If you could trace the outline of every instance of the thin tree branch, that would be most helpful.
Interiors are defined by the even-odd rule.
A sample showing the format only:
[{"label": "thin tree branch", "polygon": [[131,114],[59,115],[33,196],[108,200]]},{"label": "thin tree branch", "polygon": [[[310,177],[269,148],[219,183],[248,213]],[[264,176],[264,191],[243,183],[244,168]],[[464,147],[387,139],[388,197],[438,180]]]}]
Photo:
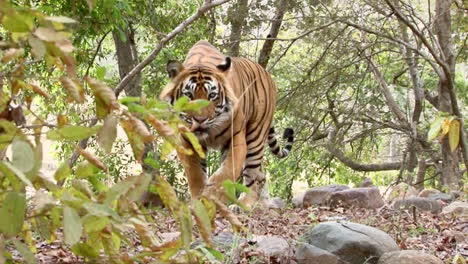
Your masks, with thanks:
[{"label": "thin tree branch", "polygon": [[205,0],[203,5],[191,16],[185,20],[180,24],[172,31],[164,37],[150,54],[150,55],[132,69],[120,82],[116,87],[114,91],[117,97],[120,93],[131,80],[149,64],[153,61],[165,45],[168,42],[184,30],[206,12],[212,8],[230,1],[231,0],[216,0],[218,1]]}]

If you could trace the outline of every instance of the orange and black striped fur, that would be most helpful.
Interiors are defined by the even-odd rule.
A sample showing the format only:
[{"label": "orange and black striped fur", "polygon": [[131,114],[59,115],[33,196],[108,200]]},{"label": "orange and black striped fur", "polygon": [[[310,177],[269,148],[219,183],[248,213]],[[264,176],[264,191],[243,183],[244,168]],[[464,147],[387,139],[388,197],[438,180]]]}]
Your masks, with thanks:
[{"label": "orange and black striped fur", "polygon": [[[244,184],[252,189],[251,196],[243,199],[247,204],[258,199],[258,195],[265,182],[265,177],[261,170],[265,144],[267,140],[273,153],[281,158],[287,156],[292,147],[293,135],[292,129],[286,129],[284,136],[288,144],[284,149],[279,149],[275,136],[272,120],[276,105],[276,86],[271,77],[260,65],[247,59],[226,57],[207,41],[199,41],[190,50],[184,63],[170,61],[167,66],[167,71],[172,81],[161,91],[160,98],[169,102],[174,103],[179,97],[186,96],[191,100],[200,99],[209,100],[211,104],[198,113],[184,113],[182,118],[191,128],[205,149],[216,149],[222,151],[222,163],[219,169],[210,178],[206,177],[206,162],[197,155],[186,155],[180,152],[178,155],[185,168],[192,197],[198,197],[205,192],[215,191],[224,180],[229,179],[235,181],[242,175]],[[190,145],[185,141],[186,147]]]}]

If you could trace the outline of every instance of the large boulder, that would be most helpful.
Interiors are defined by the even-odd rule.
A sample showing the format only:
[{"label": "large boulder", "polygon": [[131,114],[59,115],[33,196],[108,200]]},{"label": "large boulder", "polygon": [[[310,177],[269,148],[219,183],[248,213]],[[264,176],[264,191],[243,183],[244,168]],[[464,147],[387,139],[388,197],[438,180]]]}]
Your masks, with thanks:
[{"label": "large boulder", "polygon": [[306,191],[303,197],[303,201],[302,204],[304,208],[305,208],[316,205],[323,205],[327,203],[327,200],[331,194],[335,192],[344,190],[349,189],[349,187],[345,185],[338,185],[335,184],[331,185],[314,187]]},{"label": "large boulder", "polygon": [[439,201],[427,198],[419,197],[411,197],[411,198],[399,200],[395,201],[394,206],[393,204],[394,209],[401,210],[406,210],[410,209],[415,208],[421,211],[428,211],[434,214],[437,214],[441,212],[442,208],[442,203]]},{"label": "large boulder", "polygon": [[306,243],[300,243],[296,250],[296,260],[298,264],[349,264],[349,262],[343,260],[339,257],[327,251]]},{"label": "large boulder", "polygon": [[329,201],[331,205],[335,205],[340,203],[346,206],[353,206],[363,208],[370,208],[375,209],[383,206],[384,204],[382,197],[378,188],[372,187],[368,187],[366,188],[357,188],[340,191],[332,193],[329,197]]},{"label": "large boulder", "polygon": [[451,203],[454,199],[454,197],[452,195],[444,193],[441,192],[441,193],[432,194],[427,197],[430,199],[437,200],[441,201],[445,203]]},{"label": "large boulder", "polygon": [[258,245],[258,249],[260,249],[266,256],[271,257],[280,258],[289,256],[290,250],[289,243],[284,239],[280,237],[276,236],[258,236],[253,239],[253,241]]},{"label": "large boulder", "polygon": [[386,253],[382,255],[377,264],[443,264],[443,262],[437,258],[433,256],[420,251],[412,250],[406,250],[402,251],[398,251]]},{"label": "large boulder", "polygon": [[387,203],[391,203],[396,200],[400,200],[419,195],[418,194],[417,189],[405,183],[400,183],[398,184],[390,187],[384,194],[384,199]]},{"label": "large boulder", "polygon": [[[376,264],[380,256],[385,253],[400,250],[395,242],[389,235],[382,231],[372,227],[360,224],[349,222],[326,222],[318,225],[308,231],[303,237],[303,242],[314,246],[330,253],[327,258],[334,259],[329,255],[335,255],[343,262],[335,262],[338,263],[361,264],[363,263]],[[309,259],[304,259],[302,263],[319,263],[318,260],[314,261]],[[320,251],[315,253],[311,253],[311,257],[325,255]]]},{"label": "large boulder", "polygon": [[438,190],[434,189],[425,189],[421,191],[420,191],[418,195],[420,197],[428,198],[430,196],[435,194],[442,193]]},{"label": "large boulder", "polygon": [[442,213],[456,216],[461,217],[459,218],[464,219],[468,220],[468,203],[466,202],[460,201],[456,201],[443,208]]},{"label": "large boulder", "polygon": [[274,197],[274,198],[264,201],[264,205],[269,209],[284,209],[286,206],[286,202],[282,199],[278,197]]}]

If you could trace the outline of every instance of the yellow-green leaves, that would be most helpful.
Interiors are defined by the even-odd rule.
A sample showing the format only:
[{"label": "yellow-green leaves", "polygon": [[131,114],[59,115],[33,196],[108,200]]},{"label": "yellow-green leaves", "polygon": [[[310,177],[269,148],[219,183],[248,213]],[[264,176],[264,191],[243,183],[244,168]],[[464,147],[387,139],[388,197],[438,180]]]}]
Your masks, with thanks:
[{"label": "yellow-green leaves", "polygon": [[460,122],[457,120],[453,120],[450,125],[449,134],[449,143],[451,151],[454,151],[457,147],[459,145],[460,135]]},{"label": "yellow-green leaves", "polygon": [[3,27],[7,30],[11,32],[29,32],[32,28],[33,30],[34,22],[34,17],[31,13],[25,12],[15,11],[11,11],[3,15],[2,22]]},{"label": "yellow-green leaves", "polygon": [[451,151],[454,151],[458,147],[460,138],[460,121],[454,116],[447,116],[447,114],[441,114],[431,125],[428,134],[428,140],[431,141],[439,137],[439,140],[442,140],[447,134],[449,138],[449,143]]},{"label": "yellow-green leaves", "polygon": [[26,211],[26,199],[24,194],[16,192],[8,192],[0,210],[0,232],[4,234],[5,236],[10,237],[17,235],[21,231],[23,224]]},{"label": "yellow-green leaves", "polygon": [[35,156],[34,151],[32,147],[28,142],[21,140],[18,139],[13,141],[12,148],[13,157],[12,158],[12,165],[14,166],[24,173],[26,173],[30,171],[34,168],[35,164]]},{"label": "yellow-green leaves", "polygon": [[63,216],[64,238],[66,243],[71,246],[78,242],[80,239],[82,231],[82,223],[80,218],[78,214],[75,209],[72,208],[67,206],[64,206],[63,211]]},{"label": "yellow-green leaves", "polygon": [[79,140],[90,137],[91,136],[97,133],[101,128],[101,126],[88,127],[84,126],[72,125],[68,125],[54,130],[50,130],[47,134],[47,138],[51,140],[58,140],[56,141],[65,140]]}]

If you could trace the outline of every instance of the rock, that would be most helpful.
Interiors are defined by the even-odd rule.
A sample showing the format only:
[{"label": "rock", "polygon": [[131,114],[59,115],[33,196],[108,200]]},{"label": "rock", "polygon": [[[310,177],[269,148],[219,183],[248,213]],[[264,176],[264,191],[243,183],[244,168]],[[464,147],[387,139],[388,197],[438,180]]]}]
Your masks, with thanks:
[{"label": "rock", "polygon": [[296,250],[296,260],[298,264],[348,264],[350,263],[341,259],[337,256],[327,251],[306,243],[300,243]]},{"label": "rock", "polygon": [[435,193],[437,194],[432,194],[427,197],[430,199],[443,201],[445,203],[451,203],[453,201],[454,197],[453,198],[450,194],[442,193]]},{"label": "rock", "polygon": [[463,219],[468,219],[468,203],[466,202],[460,201],[456,201],[443,208],[442,213],[444,214],[448,214],[456,216],[460,216]]},{"label": "rock", "polygon": [[374,187],[374,185],[371,179],[367,177],[366,177],[360,185],[359,187]]},{"label": "rock", "polygon": [[338,185],[335,184],[331,185],[315,187],[314,187],[306,191],[303,198],[303,207],[306,208],[315,205],[322,205],[326,204],[329,195],[335,192],[344,190],[349,189],[349,187],[344,185]]},{"label": "rock", "polygon": [[247,240],[236,235],[230,232],[222,232],[217,235],[213,237],[213,242],[216,246],[217,248],[224,249],[229,249],[234,246],[242,243],[247,242]]},{"label": "rock", "polygon": [[305,242],[328,252],[340,258],[340,260],[352,264],[360,264],[364,263],[373,264],[377,263],[379,257],[384,253],[399,250],[398,246],[390,236],[382,231],[375,228],[360,224],[349,222],[326,222],[318,225],[307,232],[303,237]]},{"label": "rock", "polygon": [[292,202],[293,206],[296,208],[301,208],[303,207],[303,203],[304,197],[306,193],[305,191],[303,192],[302,192],[293,197]]},{"label": "rock", "polygon": [[329,198],[329,202],[333,205],[337,204],[341,202],[344,206],[352,206],[364,208],[371,208],[375,209],[383,206],[384,204],[383,200],[378,188],[372,187],[367,187],[365,188],[358,188],[350,189],[332,193]]},{"label": "rock", "polygon": [[181,233],[179,232],[169,232],[165,233],[162,233],[159,235],[163,241],[164,242],[169,242],[174,240],[178,238],[178,236],[179,238]]},{"label": "rock", "polygon": [[421,197],[427,198],[431,195],[437,194],[442,192],[438,191],[440,190],[432,189],[425,189],[420,192],[419,192],[418,196]]},{"label": "rock", "polygon": [[266,201],[265,202],[265,206],[270,209],[284,209],[286,206],[286,204],[284,200],[278,197],[277,197],[270,199]]},{"label": "rock", "polygon": [[443,264],[443,262],[437,258],[433,256],[420,251],[412,250],[406,250],[402,251],[398,251],[386,253],[382,255],[377,264]]},{"label": "rock", "polygon": [[414,207],[419,210],[422,211],[429,211],[434,214],[437,214],[441,212],[442,206],[441,202],[432,199],[420,197],[411,197],[411,198],[399,200],[395,201],[393,208],[399,210],[411,209]]},{"label": "rock", "polygon": [[257,244],[259,249],[264,252],[264,254],[270,257],[274,257],[278,258],[288,256],[289,254],[289,243],[284,239],[280,237],[276,236],[257,236],[253,239]]},{"label": "rock", "polygon": [[410,197],[417,196],[418,194],[417,190],[413,187],[405,183],[400,183],[397,185],[391,186],[384,194],[384,200],[389,203],[391,203],[396,200],[405,199]]}]

